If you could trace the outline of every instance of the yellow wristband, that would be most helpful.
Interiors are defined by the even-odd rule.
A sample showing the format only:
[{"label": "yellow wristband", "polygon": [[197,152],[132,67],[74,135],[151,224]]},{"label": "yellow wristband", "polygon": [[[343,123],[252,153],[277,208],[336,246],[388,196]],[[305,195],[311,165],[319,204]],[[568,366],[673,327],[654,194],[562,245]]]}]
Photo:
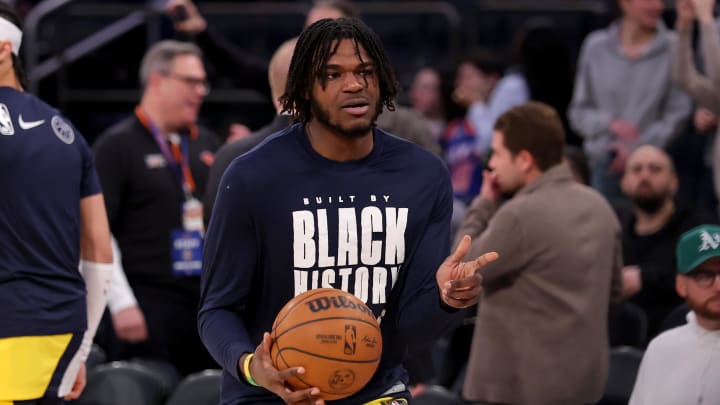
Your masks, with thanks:
[{"label": "yellow wristband", "polygon": [[247,355],[243,363],[243,373],[245,378],[248,383],[254,386],[258,387],[260,386],[252,377],[250,371],[250,362],[252,358],[254,355],[254,353],[250,353],[252,354]]}]

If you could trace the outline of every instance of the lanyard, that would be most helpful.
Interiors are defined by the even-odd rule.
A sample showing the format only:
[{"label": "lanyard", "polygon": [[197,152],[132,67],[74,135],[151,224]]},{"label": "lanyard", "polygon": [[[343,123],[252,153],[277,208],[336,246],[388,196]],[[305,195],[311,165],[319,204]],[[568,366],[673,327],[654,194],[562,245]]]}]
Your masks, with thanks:
[{"label": "lanyard", "polygon": [[165,139],[160,130],[144,112],[140,106],[137,106],[135,110],[136,115],[142,124],[149,130],[165,158],[169,166],[178,179],[187,200],[192,199],[192,194],[195,190],[195,183],[189,165],[189,143],[188,136],[172,135],[169,142]]}]

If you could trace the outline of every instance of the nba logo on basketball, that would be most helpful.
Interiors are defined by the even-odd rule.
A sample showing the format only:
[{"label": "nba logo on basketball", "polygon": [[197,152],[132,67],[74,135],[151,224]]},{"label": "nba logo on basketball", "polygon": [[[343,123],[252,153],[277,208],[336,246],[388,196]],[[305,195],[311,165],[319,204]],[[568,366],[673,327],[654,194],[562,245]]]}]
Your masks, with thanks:
[{"label": "nba logo on basketball", "polygon": [[356,346],[357,341],[356,336],[357,338],[356,326],[352,325],[345,325],[344,354],[349,355],[354,355],[356,351]]}]

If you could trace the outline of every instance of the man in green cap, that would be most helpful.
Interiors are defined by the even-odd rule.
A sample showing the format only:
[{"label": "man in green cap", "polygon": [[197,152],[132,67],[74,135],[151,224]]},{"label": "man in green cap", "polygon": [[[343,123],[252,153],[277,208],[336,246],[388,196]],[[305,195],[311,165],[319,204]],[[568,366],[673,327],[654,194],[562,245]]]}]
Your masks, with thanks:
[{"label": "man in green cap", "polygon": [[652,340],[643,358],[629,405],[698,404],[720,404],[720,319],[720,225],[701,225],[683,234],[676,248],[678,274],[676,278],[676,292],[686,300],[691,310],[687,316],[688,321],[686,325],[669,330]]}]

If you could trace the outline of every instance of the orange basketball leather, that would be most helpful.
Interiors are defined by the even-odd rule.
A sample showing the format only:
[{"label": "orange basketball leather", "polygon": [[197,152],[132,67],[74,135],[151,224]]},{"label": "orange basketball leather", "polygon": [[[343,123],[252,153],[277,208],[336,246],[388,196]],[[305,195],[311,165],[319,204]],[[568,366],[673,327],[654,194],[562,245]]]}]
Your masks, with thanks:
[{"label": "orange basketball leather", "polygon": [[273,327],[272,335],[274,343],[271,349],[271,357],[276,368],[282,370],[290,367],[303,366],[306,370],[305,374],[286,380],[293,389],[317,387],[321,390],[321,397],[327,401],[348,397],[363,388],[375,373],[382,354],[382,338],[379,326],[371,310],[354,295],[335,289],[315,289],[299,295],[288,302],[277,315]]}]

